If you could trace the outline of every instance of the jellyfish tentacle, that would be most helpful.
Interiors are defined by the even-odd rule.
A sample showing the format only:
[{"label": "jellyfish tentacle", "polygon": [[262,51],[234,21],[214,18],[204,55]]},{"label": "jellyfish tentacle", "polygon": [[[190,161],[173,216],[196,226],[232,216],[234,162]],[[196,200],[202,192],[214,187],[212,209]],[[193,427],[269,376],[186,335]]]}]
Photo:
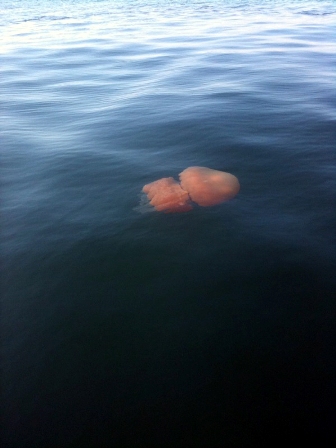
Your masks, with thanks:
[{"label": "jellyfish tentacle", "polygon": [[173,177],[160,179],[144,186],[142,191],[146,193],[151,205],[158,211],[163,211],[166,213],[172,213],[185,212],[190,210],[193,208],[190,202],[189,194],[181,188],[180,184]]}]

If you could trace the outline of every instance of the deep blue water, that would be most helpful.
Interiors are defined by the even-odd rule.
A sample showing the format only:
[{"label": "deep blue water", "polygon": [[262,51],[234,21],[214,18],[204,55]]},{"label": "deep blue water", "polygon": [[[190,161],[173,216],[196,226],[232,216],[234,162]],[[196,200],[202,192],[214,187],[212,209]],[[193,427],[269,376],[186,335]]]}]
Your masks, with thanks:
[{"label": "deep blue water", "polygon": [[[3,287],[2,332],[4,443],[5,447],[122,447],[267,446],[275,441],[319,437],[320,443],[335,440],[335,336],[336,46],[335,41],[336,5],[334,1],[145,0],[1,1],[0,45],[2,221],[1,246]],[[142,185],[162,177],[174,176],[192,164],[231,172],[240,179],[241,193],[230,202],[211,208],[198,207],[186,214],[138,213]]]}]

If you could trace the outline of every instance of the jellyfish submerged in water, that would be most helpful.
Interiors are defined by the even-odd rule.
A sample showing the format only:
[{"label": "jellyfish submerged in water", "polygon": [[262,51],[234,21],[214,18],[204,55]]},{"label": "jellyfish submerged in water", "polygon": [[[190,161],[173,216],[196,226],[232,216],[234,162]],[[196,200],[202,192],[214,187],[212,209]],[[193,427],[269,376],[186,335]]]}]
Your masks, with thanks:
[{"label": "jellyfish submerged in water", "polygon": [[143,213],[147,211],[162,211],[166,213],[177,213],[190,211],[193,207],[191,201],[196,203],[201,206],[211,206],[219,204],[232,198],[238,194],[240,187],[238,179],[232,174],[203,167],[198,167],[194,166],[186,169],[179,174],[181,183],[177,182],[174,178],[170,177],[161,179],[145,185],[142,190],[147,195],[147,199],[142,197],[140,205],[136,209]]}]

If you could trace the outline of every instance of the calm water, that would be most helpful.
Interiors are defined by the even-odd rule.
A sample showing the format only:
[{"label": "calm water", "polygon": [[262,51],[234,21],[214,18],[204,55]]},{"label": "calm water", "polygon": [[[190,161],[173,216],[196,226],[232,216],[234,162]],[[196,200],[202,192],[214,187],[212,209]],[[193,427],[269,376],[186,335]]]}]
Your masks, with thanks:
[{"label": "calm water", "polygon": [[[324,443],[335,439],[335,297],[336,86],[335,1],[144,0],[16,1],[2,0],[0,26],[1,110],[3,303],[2,307],[4,436],[5,447],[98,447],[165,446],[169,447],[258,446],[295,435],[303,441],[316,434]],[[141,186],[160,177],[173,176],[192,164],[231,172],[240,179],[241,192],[233,201],[213,208],[198,207],[186,214],[138,213]]]}]

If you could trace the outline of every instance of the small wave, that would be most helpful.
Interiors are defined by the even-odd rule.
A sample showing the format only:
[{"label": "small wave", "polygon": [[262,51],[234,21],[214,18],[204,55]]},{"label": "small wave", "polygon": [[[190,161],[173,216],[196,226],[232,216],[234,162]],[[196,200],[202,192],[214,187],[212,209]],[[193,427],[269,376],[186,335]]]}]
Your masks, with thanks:
[{"label": "small wave", "polygon": [[335,11],[327,11],[309,10],[305,10],[303,11],[299,11],[298,14],[308,15],[311,16],[322,16],[331,15],[335,13]]},{"label": "small wave", "polygon": [[39,16],[27,19],[22,20],[21,22],[42,21],[43,20],[57,21],[70,19],[70,17],[66,16],[53,16],[41,15],[43,16]]}]

